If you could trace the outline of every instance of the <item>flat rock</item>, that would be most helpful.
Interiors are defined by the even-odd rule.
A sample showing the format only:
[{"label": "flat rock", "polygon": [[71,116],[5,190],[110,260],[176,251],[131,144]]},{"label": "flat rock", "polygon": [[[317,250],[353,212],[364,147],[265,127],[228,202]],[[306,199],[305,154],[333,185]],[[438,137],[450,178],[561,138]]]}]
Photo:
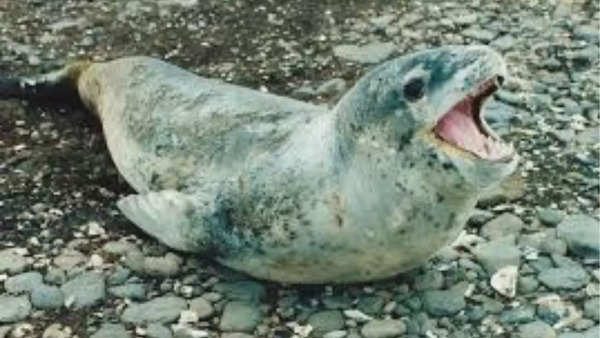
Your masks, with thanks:
[{"label": "flat rock", "polygon": [[65,249],[62,253],[53,260],[54,264],[58,267],[66,271],[73,269],[75,267],[83,265],[87,263],[88,257],[76,250],[69,249]]},{"label": "flat rock", "polygon": [[132,283],[128,284],[111,287],[108,289],[108,293],[118,298],[125,298],[138,301],[146,299],[146,289],[145,285],[138,283]]},{"label": "flat rock", "polygon": [[368,64],[372,64],[382,62],[391,56],[396,50],[396,46],[390,42],[375,42],[370,44],[362,46],[352,45],[340,45],[333,48],[334,55],[340,58],[359,63]]},{"label": "flat rock", "polygon": [[199,319],[206,319],[211,317],[214,313],[214,309],[211,303],[204,298],[200,297],[193,299],[190,302],[190,310],[194,312],[195,312]]},{"label": "flat rock", "polygon": [[57,309],[63,306],[65,301],[63,293],[59,288],[55,286],[41,285],[41,286],[33,290],[31,294],[31,301],[34,307],[45,310],[50,309]]},{"label": "flat rock", "polygon": [[71,338],[71,330],[68,326],[64,326],[58,323],[54,323],[45,329],[42,338]]},{"label": "flat rock", "polygon": [[518,235],[523,227],[524,225],[521,219],[513,214],[509,213],[505,213],[493,219],[484,225],[481,230],[481,235],[491,240],[498,239],[511,234]]},{"label": "flat rock", "polygon": [[588,318],[592,319],[596,321],[600,321],[600,297],[594,297],[585,301],[584,306],[584,316]]},{"label": "flat rock", "polygon": [[464,299],[464,295],[456,290],[430,290],[423,293],[423,307],[431,316],[450,316],[455,314],[465,308],[466,304]]},{"label": "flat rock", "polygon": [[403,321],[399,320],[390,319],[386,320],[373,320],[364,325],[361,330],[361,334],[366,338],[391,338],[403,335],[406,331],[406,326]]},{"label": "flat rock", "polygon": [[522,324],[532,322],[535,318],[535,307],[526,305],[525,306],[521,306],[511,309],[502,312],[500,316],[500,321],[507,324]]},{"label": "flat rock", "polygon": [[521,325],[518,328],[517,337],[520,338],[556,338],[556,333],[553,328],[544,322],[539,320],[533,322]]},{"label": "flat rock", "polygon": [[548,208],[536,208],[537,213],[539,221],[546,225],[552,226],[556,226],[558,224],[564,219],[565,215],[564,211]]},{"label": "flat rock", "polygon": [[171,330],[164,326],[160,324],[156,323],[151,323],[153,324],[148,325],[146,331],[146,337],[151,338],[172,338],[173,336]]},{"label": "flat rock", "polygon": [[253,281],[237,281],[235,282],[228,282],[218,283],[214,285],[213,290],[220,293],[225,295],[229,300],[237,300],[247,302],[256,303],[262,301],[266,295],[265,287],[261,284]]},{"label": "flat rock", "polygon": [[134,304],[129,305],[126,310],[121,314],[121,321],[138,325],[146,323],[160,323],[165,324],[173,322],[179,317],[181,311],[187,309],[187,303],[184,299],[177,297],[168,296],[164,297],[160,297],[144,303]]},{"label": "flat rock", "polygon": [[539,281],[547,287],[553,290],[576,290],[584,286],[589,279],[589,277],[584,269],[576,266],[565,267],[553,268],[542,271],[538,276]]},{"label": "flat rock", "polygon": [[473,251],[476,258],[491,275],[502,267],[511,265],[514,266],[519,266],[521,253],[517,246],[514,245],[514,236],[508,236],[499,239],[478,245]]},{"label": "flat rock", "polygon": [[5,323],[12,323],[20,321],[26,318],[30,313],[32,308],[27,296],[23,296],[15,297],[10,296],[0,295],[0,324]]},{"label": "flat rock", "polygon": [[104,324],[97,332],[93,334],[90,338],[128,338],[132,336],[125,330],[124,325],[118,324]]},{"label": "flat rock", "polygon": [[243,302],[236,301],[228,302],[224,309],[220,323],[219,328],[224,331],[252,332],[260,322],[263,316],[257,306]]},{"label": "flat rock", "polygon": [[179,274],[181,263],[182,265],[183,261],[179,256],[169,252],[163,257],[145,257],[144,262],[144,271],[149,275],[153,276],[166,277],[170,277],[175,276]]},{"label": "flat rock", "polygon": [[579,256],[586,257],[597,258],[600,254],[600,222],[592,217],[581,214],[568,216],[557,226],[557,236],[565,240],[570,251]]},{"label": "flat rock", "polygon": [[341,311],[335,310],[329,310],[313,313],[308,319],[307,324],[311,325],[314,329],[313,334],[316,336],[321,336],[328,332],[340,330],[344,327],[344,318]]},{"label": "flat rock", "polygon": [[0,251],[0,273],[6,272],[10,274],[14,274],[23,272],[29,265],[29,264],[26,258],[20,255],[13,249],[8,249]]},{"label": "flat rock", "polygon": [[28,272],[20,274],[11,277],[7,279],[4,285],[6,291],[13,294],[18,294],[24,292],[29,293],[33,290],[39,287],[43,284],[43,279],[42,275],[38,272]]},{"label": "flat rock", "polygon": [[104,277],[102,274],[94,272],[84,272],[61,286],[61,289],[67,302],[72,302],[71,306],[77,309],[95,305],[105,298],[105,282]]}]

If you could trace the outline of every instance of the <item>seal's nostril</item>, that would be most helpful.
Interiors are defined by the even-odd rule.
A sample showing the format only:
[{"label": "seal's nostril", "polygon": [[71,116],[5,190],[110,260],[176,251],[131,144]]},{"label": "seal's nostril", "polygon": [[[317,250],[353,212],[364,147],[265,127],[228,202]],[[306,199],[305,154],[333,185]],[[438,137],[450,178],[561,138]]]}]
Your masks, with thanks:
[{"label": "seal's nostril", "polygon": [[496,82],[498,87],[501,87],[503,85],[504,81],[504,77],[500,75],[499,74],[496,78]]}]

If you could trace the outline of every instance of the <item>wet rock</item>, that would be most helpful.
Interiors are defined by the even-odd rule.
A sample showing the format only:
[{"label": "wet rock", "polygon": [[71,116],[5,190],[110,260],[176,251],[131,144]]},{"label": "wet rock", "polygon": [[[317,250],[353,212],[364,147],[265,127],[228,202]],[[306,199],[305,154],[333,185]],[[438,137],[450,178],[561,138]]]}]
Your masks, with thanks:
[{"label": "wet rock", "polygon": [[164,324],[174,322],[179,316],[181,311],[185,310],[187,308],[187,304],[185,300],[181,298],[169,296],[160,297],[144,303],[132,304],[127,307],[120,317],[123,322],[139,325],[146,323],[160,323]]},{"label": "wet rock", "polygon": [[547,287],[553,290],[576,290],[582,287],[589,279],[589,277],[583,268],[575,266],[569,267],[553,268],[545,270],[538,275],[539,281]]},{"label": "wet rock", "polygon": [[150,323],[152,324],[149,324],[146,330],[146,336],[149,338],[172,338],[173,336],[170,330],[166,327],[160,324],[154,323]]},{"label": "wet rock", "polygon": [[132,336],[125,330],[124,325],[116,324],[103,324],[101,328],[97,332],[93,334],[90,338],[128,338]]},{"label": "wet rock", "polygon": [[210,302],[209,302],[205,299],[201,297],[197,297],[199,298],[192,299],[190,302],[190,310],[194,312],[195,312],[199,319],[204,319],[209,318],[213,315],[214,311],[213,307]]},{"label": "wet rock", "polygon": [[551,226],[555,226],[561,222],[564,219],[565,215],[563,211],[554,209],[546,208],[537,208],[537,214],[539,219],[543,224]]},{"label": "wet rock", "polygon": [[243,302],[235,301],[227,303],[224,309],[219,326],[220,330],[227,331],[252,332],[260,322],[262,318],[262,315],[259,309],[254,305]]},{"label": "wet rock", "polygon": [[6,281],[4,285],[5,289],[8,293],[17,294],[24,292],[30,293],[33,290],[40,287],[43,283],[43,279],[42,275],[38,272],[29,272],[25,273],[19,274],[9,278]]},{"label": "wet rock", "polygon": [[101,274],[93,272],[84,272],[68,282],[61,286],[61,291],[63,292],[66,302],[70,303],[69,305],[76,309],[87,307],[95,305],[105,298],[105,283],[104,276]]},{"label": "wet rock", "polygon": [[547,324],[541,321],[536,321],[521,325],[518,327],[517,338],[530,338],[534,337],[539,338],[556,338],[556,334],[554,330]]},{"label": "wet rock", "polygon": [[127,298],[133,300],[142,300],[146,299],[146,289],[145,285],[136,283],[130,283],[128,284],[112,287],[108,289],[109,293],[114,296],[120,298]]},{"label": "wet rock", "polygon": [[499,239],[478,245],[473,251],[473,252],[477,259],[490,274],[492,274],[502,267],[510,265],[515,266],[519,266],[521,252],[514,244],[514,236],[508,236]]},{"label": "wet rock", "polygon": [[220,293],[225,295],[229,300],[236,300],[253,303],[257,303],[264,299],[266,292],[264,287],[262,284],[252,281],[237,281],[235,282],[218,283],[214,285],[213,290]]},{"label": "wet rock", "polygon": [[531,306],[526,305],[524,306],[520,306],[513,309],[507,310],[502,312],[500,316],[500,320],[504,323],[509,324],[519,324],[532,322],[535,318],[535,309]]},{"label": "wet rock", "polygon": [[370,64],[378,63],[383,61],[390,57],[396,50],[396,46],[392,43],[386,42],[376,42],[363,46],[351,45],[341,45],[334,47],[333,52],[336,57],[359,63]]},{"label": "wet rock", "polygon": [[594,297],[585,301],[584,306],[584,316],[588,318],[592,319],[596,321],[600,321],[600,297]]},{"label": "wet rock", "polygon": [[18,254],[17,250],[11,249],[4,250],[0,251],[0,273],[6,272],[10,274],[15,274],[23,272],[29,265],[29,264],[26,258]]},{"label": "wet rock", "polygon": [[32,308],[27,296],[23,296],[15,297],[10,296],[0,295],[0,304],[3,304],[0,307],[0,324],[7,323],[12,323],[17,322],[24,319],[29,315]]},{"label": "wet rock", "polygon": [[495,240],[511,234],[518,235],[524,225],[520,218],[510,213],[504,213],[484,225],[481,230],[481,235],[491,240]]},{"label": "wet rock", "polygon": [[600,241],[598,240],[600,237],[600,221],[586,215],[579,214],[566,217],[557,227],[557,236],[565,240],[570,251],[579,256],[586,257],[597,258],[600,254]]},{"label": "wet rock", "polygon": [[426,311],[433,316],[451,316],[464,309],[466,305],[463,294],[462,294],[456,290],[447,290],[443,291],[439,290],[432,290],[424,292],[423,296],[423,306]]},{"label": "wet rock", "polygon": [[50,309],[57,309],[63,306],[65,301],[63,293],[57,286],[51,286],[43,285],[39,287],[34,289],[31,294],[31,301],[34,307],[45,310]]},{"label": "wet rock", "polygon": [[387,320],[373,320],[364,325],[361,331],[362,335],[366,338],[390,338],[399,336],[403,335],[406,331],[406,326],[403,321],[399,320],[389,319]]},{"label": "wet rock", "polygon": [[315,313],[310,316],[307,323],[313,327],[313,334],[316,336],[321,336],[328,332],[340,330],[344,327],[344,320],[343,316],[341,312],[337,310],[328,310]]}]

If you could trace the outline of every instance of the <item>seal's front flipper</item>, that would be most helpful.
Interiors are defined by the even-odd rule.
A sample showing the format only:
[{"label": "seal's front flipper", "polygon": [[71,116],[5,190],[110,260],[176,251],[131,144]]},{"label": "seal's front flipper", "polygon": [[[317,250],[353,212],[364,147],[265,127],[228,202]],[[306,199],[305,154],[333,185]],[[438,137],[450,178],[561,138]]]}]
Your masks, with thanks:
[{"label": "seal's front flipper", "polygon": [[203,215],[207,208],[196,201],[192,196],[172,190],[165,190],[158,192],[153,192],[143,195],[130,195],[117,201],[117,205],[125,216],[143,230],[171,248],[191,252],[201,250],[203,245],[206,241],[207,233],[205,228],[206,224],[204,220]]}]

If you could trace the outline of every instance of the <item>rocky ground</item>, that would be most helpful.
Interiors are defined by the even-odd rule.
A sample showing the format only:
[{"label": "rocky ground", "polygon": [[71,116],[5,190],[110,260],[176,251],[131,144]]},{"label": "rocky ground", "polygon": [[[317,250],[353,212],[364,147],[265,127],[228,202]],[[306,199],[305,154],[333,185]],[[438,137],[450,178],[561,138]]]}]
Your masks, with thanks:
[{"label": "rocky ground", "polygon": [[491,106],[487,118],[505,139],[512,141],[522,157],[518,176],[501,191],[482,200],[460,239],[422,267],[389,280],[361,285],[290,286],[258,281],[223,268],[206,259],[171,251],[137,230],[114,207],[117,197],[133,192],[118,175],[105,148],[98,123],[82,109],[63,107],[38,107],[14,100],[0,103],[0,337],[86,338],[157,337],[349,337],[454,337],[591,338],[600,336],[599,114],[600,62],[599,1],[556,0],[444,2],[434,1],[347,1],[323,0],[239,1],[157,0],[150,1],[0,0],[0,75],[38,73],[80,57],[105,60],[127,55],[142,54],[165,59],[202,75],[323,104],[331,104],[373,64],[401,54],[444,44],[484,43],[504,53],[513,76]]}]

